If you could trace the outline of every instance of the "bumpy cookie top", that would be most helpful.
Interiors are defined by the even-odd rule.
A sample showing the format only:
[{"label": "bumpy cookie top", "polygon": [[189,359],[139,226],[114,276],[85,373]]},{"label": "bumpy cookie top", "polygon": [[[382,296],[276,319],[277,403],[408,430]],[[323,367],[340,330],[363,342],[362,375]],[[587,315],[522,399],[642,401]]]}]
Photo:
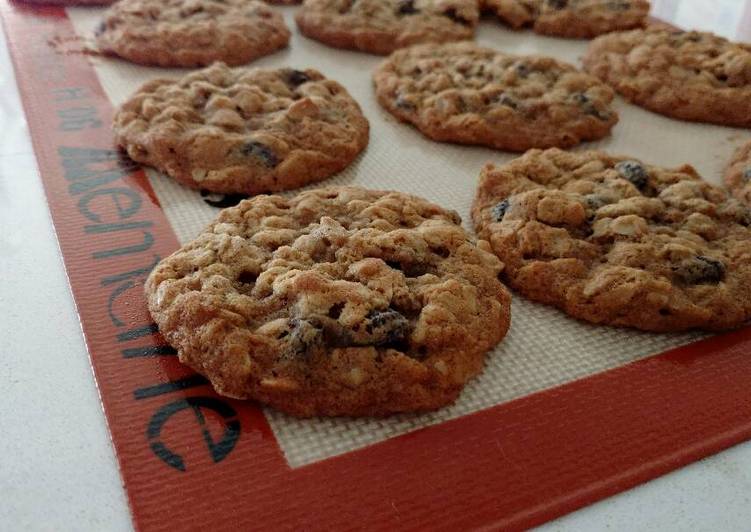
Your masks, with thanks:
[{"label": "bumpy cookie top", "polygon": [[290,35],[281,15],[262,2],[255,0],[120,0],[107,10],[97,32],[97,44],[103,52],[114,54],[134,62],[148,65],[192,67],[209,65],[215,61],[222,61],[231,65],[240,65],[272,52],[287,45]]},{"label": "bumpy cookie top", "polygon": [[592,41],[584,60],[585,68],[614,87],[629,100],[656,112],[676,118],[747,127],[751,125],[751,46],[732,42],[710,33],[674,31],[663,29],[649,29],[605,35]]},{"label": "bumpy cookie top", "polygon": [[575,317],[596,323],[627,326],[656,331],[675,331],[693,328],[724,329],[740,325],[751,317],[751,212],[735,199],[729,199],[725,191],[702,180],[689,165],[672,170],[594,151],[573,153],[553,149],[545,151],[534,150],[501,167],[487,166],[483,171],[472,214],[479,236],[490,241],[493,250],[507,266],[504,273],[511,285],[529,298],[557,306]]},{"label": "bumpy cookie top", "polygon": [[306,0],[296,14],[296,21],[302,33],[332,46],[359,50],[379,54],[386,54],[396,49],[416,43],[453,41],[472,38],[479,19],[479,8],[476,0]]},{"label": "bumpy cookie top", "polygon": [[382,415],[396,412],[433,409],[455,400],[465,382],[481,370],[485,353],[503,337],[508,329],[510,295],[496,278],[503,265],[491,253],[481,250],[459,225],[458,215],[419,198],[395,192],[381,192],[343,186],[307,191],[289,200],[278,196],[259,196],[224,211],[200,236],[157,265],[145,285],[150,309],[165,338],[178,349],[180,359],[208,377],[219,392],[234,397],[256,399],[296,415]]},{"label": "bumpy cookie top", "polygon": [[737,198],[751,206],[751,140],[738,149],[726,171],[725,176],[725,181],[728,187]]},{"label": "bumpy cookie top", "polygon": [[541,56],[515,56],[476,46],[470,42],[420,45],[396,51],[377,68],[374,74],[377,96],[382,105],[401,120],[414,124],[426,135],[436,140],[485,145],[505,150],[522,151],[533,147],[570,146],[607,135],[619,118],[610,106],[613,96],[612,90],[595,78],[555,59]]},{"label": "bumpy cookie top", "polygon": [[117,140],[134,160],[154,166],[187,185],[215,192],[249,194],[293,188],[325,178],[347,166],[367,144],[369,126],[358,105],[342,86],[314,70],[275,69],[231,69],[222,63],[187,75],[179,80],[155,80],[147,83],[120,107],[113,121]]},{"label": "bumpy cookie top", "polygon": [[643,0],[481,0],[484,7],[494,12],[505,22],[515,28],[531,25],[536,32],[543,34],[575,38],[587,38],[613,31],[630,29],[644,26],[650,7],[649,1]]}]

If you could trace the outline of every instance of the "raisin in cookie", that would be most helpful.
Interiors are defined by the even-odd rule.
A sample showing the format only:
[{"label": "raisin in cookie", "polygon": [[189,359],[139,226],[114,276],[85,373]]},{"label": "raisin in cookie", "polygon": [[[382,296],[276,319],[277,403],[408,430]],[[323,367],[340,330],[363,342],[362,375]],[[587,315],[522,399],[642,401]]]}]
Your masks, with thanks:
[{"label": "raisin in cookie", "polygon": [[120,107],[114,119],[116,140],[134,160],[156,167],[187,186],[220,193],[251,194],[295,188],[327,177],[345,168],[364,148],[368,141],[369,126],[358,105],[341,85],[314,70],[240,68],[235,70],[220,63],[187,75],[179,80],[155,80],[147,83]]},{"label": "raisin in cookie", "polygon": [[678,331],[696,328],[719,330],[739,326],[751,317],[751,212],[737,200],[729,198],[725,191],[702,180],[691,166],[667,169],[595,151],[574,153],[553,149],[545,151],[534,150],[503,166],[488,165],[483,169],[472,215],[479,237],[489,241],[493,250],[505,264],[504,277],[525,297],[561,308],[570,315],[593,323],[632,327],[652,331]]},{"label": "raisin in cookie", "polygon": [[218,60],[231,65],[239,65],[268,54],[286,46],[291,36],[281,15],[264,3],[256,0],[120,0],[108,9],[96,33],[98,46],[102,52],[116,55],[136,63],[149,65],[187,67],[206,66]]},{"label": "raisin in cookie", "polygon": [[416,43],[454,41],[472,38],[479,19],[479,10],[476,0],[305,0],[295,18],[302,33],[331,46],[358,50],[378,54],[387,54],[396,49]]},{"label": "raisin in cookie", "polygon": [[734,196],[751,206],[751,140],[738,149],[733,158],[725,173],[725,183]]},{"label": "raisin in cookie", "polygon": [[618,115],[609,107],[614,95],[612,90],[595,78],[555,59],[541,56],[513,56],[464,42],[460,43],[419,45],[396,51],[377,68],[374,74],[377,97],[382,106],[401,120],[411,123],[427,136],[435,140],[471,144],[478,144],[511,151],[523,151],[532,147],[569,147],[586,140],[598,139],[607,135],[618,120]]},{"label": "raisin in cookie", "polygon": [[751,46],[735,43],[709,33],[674,31],[660,28],[611,34],[597,38],[590,45],[584,60],[585,69],[611,85],[629,101],[658,113],[680,119],[746,127],[751,126]]},{"label": "raisin in cookie", "polygon": [[571,38],[589,38],[609,32],[644,27],[651,5],[645,0],[481,0],[484,9],[491,11],[513,28],[531,26],[536,33]]},{"label": "raisin in cookie", "polygon": [[156,266],[145,284],[149,308],[165,339],[178,350],[180,360],[209,378],[218,392],[232,397],[255,399],[295,415],[378,415],[435,409],[453,402],[466,382],[482,370],[486,352],[501,340],[509,327],[510,295],[496,277],[503,266],[494,255],[479,248],[460,225],[459,215],[414,196],[349,187],[333,187],[304,192],[291,199],[274,196],[259,196],[224,211],[202,234]]}]

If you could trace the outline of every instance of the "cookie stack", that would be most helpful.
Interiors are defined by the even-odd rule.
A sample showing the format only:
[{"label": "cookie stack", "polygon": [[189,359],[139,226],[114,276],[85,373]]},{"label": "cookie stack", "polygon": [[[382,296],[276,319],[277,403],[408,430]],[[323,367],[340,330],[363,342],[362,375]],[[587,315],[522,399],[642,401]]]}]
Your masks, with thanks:
[{"label": "cookie stack", "polygon": [[[624,326],[646,331],[721,330],[739,326],[751,319],[751,142],[738,152],[725,177],[732,194],[703,180],[690,165],[668,168],[598,151],[563,151],[585,142],[607,138],[620,119],[613,106],[615,95],[672,118],[751,127],[751,48],[710,34],[645,26],[650,3],[636,0],[305,0],[294,16],[301,34],[333,47],[389,56],[373,71],[375,98],[386,111],[432,140],[526,153],[506,164],[466,170],[469,177],[481,174],[471,215],[476,236],[462,228],[459,214],[410,194],[353,187],[326,187],[283,196],[265,194],[295,189],[324,180],[366,155],[370,124],[345,87],[312,68],[234,68],[286,47],[291,34],[277,10],[256,0],[121,0],[108,9],[96,35],[101,51],[136,63],[166,67],[206,67],[175,79],[158,79],[145,84],[120,107],[113,122],[117,141],[133,160],[154,167],[182,184],[200,191],[250,197],[226,209],[194,240],[158,264],[145,284],[149,308],[165,339],[177,349],[181,360],[208,378],[220,394],[260,401],[297,416],[378,416],[440,408],[456,400],[467,382],[482,371],[486,355],[506,336],[510,321],[510,286],[521,297],[557,307],[575,318],[602,326]],[[581,69],[550,57],[513,55],[471,43],[482,12],[490,12],[513,29],[528,27],[543,35],[593,39]]]}]

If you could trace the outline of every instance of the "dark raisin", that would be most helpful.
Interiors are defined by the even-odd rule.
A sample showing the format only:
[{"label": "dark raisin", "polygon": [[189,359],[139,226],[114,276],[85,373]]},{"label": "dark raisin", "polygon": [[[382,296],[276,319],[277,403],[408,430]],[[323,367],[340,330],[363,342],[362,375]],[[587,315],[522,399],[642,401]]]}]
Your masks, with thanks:
[{"label": "dark raisin", "polygon": [[466,26],[471,26],[471,21],[459,15],[456,8],[450,8],[443,12],[443,16],[445,16],[454,22]]},{"label": "dark raisin", "polygon": [[532,69],[528,65],[524,63],[518,63],[514,68],[517,75],[521,78],[526,78],[532,73]]},{"label": "dark raisin", "polygon": [[406,261],[402,262],[396,261],[385,261],[387,265],[393,269],[400,271],[406,276],[404,277],[415,278],[424,275],[430,271],[429,266],[420,262],[410,262]]},{"label": "dark raisin", "polygon": [[637,189],[642,190],[647,186],[649,174],[642,164],[637,161],[630,160],[628,161],[622,161],[615,166],[616,171],[624,178],[633,184]]},{"label": "dark raisin", "polygon": [[310,77],[303,71],[297,70],[289,70],[286,76],[286,80],[287,84],[293,87],[297,87],[309,81],[310,81]]},{"label": "dark raisin", "polygon": [[585,196],[585,200],[587,207],[591,210],[595,211],[609,203],[603,196],[596,194],[590,194]]},{"label": "dark raisin", "polygon": [[678,279],[688,284],[717,284],[724,279],[726,268],[723,263],[715,259],[704,256],[697,256],[683,262],[678,266],[673,268]]},{"label": "dark raisin", "polygon": [[288,344],[293,354],[300,355],[306,355],[313,351],[317,348],[323,346],[324,342],[323,332],[322,328],[311,322],[305,319],[291,318],[288,324],[290,332],[288,339]]},{"label": "dark raisin", "polygon": [[365,330],[368,335],[367,345],[378,345],[396,343],[404,341],[409,333],[409,322],[406,317],[396,310],[390,309],[384,310],[372,310],[366,317]]},{"label": "dark raisin", "polygon": [[501,222],[503,219],[509,207],[509,203],[508,199],[504,199],[504,200],[495,205],[492,209],[491,212],[492,219],[497,222]]},{"label": "dark raisin", "polygon": [[400,95],[396,98],[395,103],[396,107],[405,110],[410,111],[414,111],[416,108],[414,104]]},{"label": "dark raisin", "polygon": [[418,13],[419,11],[414,4],[414,0],[400,0],[397,4],[397,11],[396,9],[397,14],[406,15]]},{"label": "dark raisin", "polygon": [[220,208],[225,208],[234,206],[247,197],[239,194],[223,194],[215,193],[205,190],[201,190],[200,193],[204,202],[213,207]]},{"label": "dark raisin", "polygon": [[241,283],[246,284],[254,284],[257,279],[259,273],[249,270],[245,270],[239,273],[237,280]]},{"label": "dark raisin", "polygon": [[328,313],[328,317],[335,320],[340,317],[341,313],[345,306],[345,302],[336,303],[330,307]]},{"label": "dark raisin", "polygon": [[751,182],[751,167],[748,167],[742,175],[742,178],[745,183]]},{"label": "dark raisin", "polygon": [[551,7],[558,10],[566,8],[568,4],[568,0],[546,0],[546,4]]},{"label": "dark raisin", "polygon": [[738,222],[742,225],[747,227],[751,227],[751,209],[747,208],[741,208],[744,209],[740,213],[738,217]]},{"label": "dark raisin", "polygon": [[105,32],[106,30],[106,25],[102,20],[97,26],[94,32],[94,36],[99,36]]},{"label": "dark raisin", "polygon": [[241,151],[244,157],[254,157],[260,159],[264,165],[271,168],[276,166],[279,164],[279,160],[272,150],[268,146],[256,141],[252,141],[244,144]]},{"label": "dark raisin", "polygon": [[440,247],[431,247],[431,251],[439,256],[443,258],[446,258],[450,256],[450,251],[446,248],[442,246],[438,246]]},{"label": "dark raisin", "polygon": [[514,110],[518,109],[519,105],[518,101],[512,97],[505,93],[503,93],[498,97],[498,101],[501,105],[509,107]]},{"label": "dark raisin", "polygon": [[610,120],[611,114],[606,110],[602,110],[598,109],[592,100],[586,94],[580,93],[575,93],[572,98],[582,109],[585,113],[593,116],[601,120]]}]

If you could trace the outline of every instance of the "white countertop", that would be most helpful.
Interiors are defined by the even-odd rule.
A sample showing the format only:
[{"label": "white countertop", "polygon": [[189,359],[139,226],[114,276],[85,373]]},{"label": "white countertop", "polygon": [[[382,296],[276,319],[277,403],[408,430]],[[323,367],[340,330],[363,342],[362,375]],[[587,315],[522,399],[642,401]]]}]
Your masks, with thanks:
[{"label": "white countertop", "polygon": [[[78,320],[47,207],[4,38],[0,26],[0,125],[4,128],[0,145],[0,350],[0,382],[5,390],[0,412],[0,530],[132,530],[129,511]],[[652,530],[731,531],[751,531],[751,443],[746,443],[545,525],[540,530],[553,531]]]}]

